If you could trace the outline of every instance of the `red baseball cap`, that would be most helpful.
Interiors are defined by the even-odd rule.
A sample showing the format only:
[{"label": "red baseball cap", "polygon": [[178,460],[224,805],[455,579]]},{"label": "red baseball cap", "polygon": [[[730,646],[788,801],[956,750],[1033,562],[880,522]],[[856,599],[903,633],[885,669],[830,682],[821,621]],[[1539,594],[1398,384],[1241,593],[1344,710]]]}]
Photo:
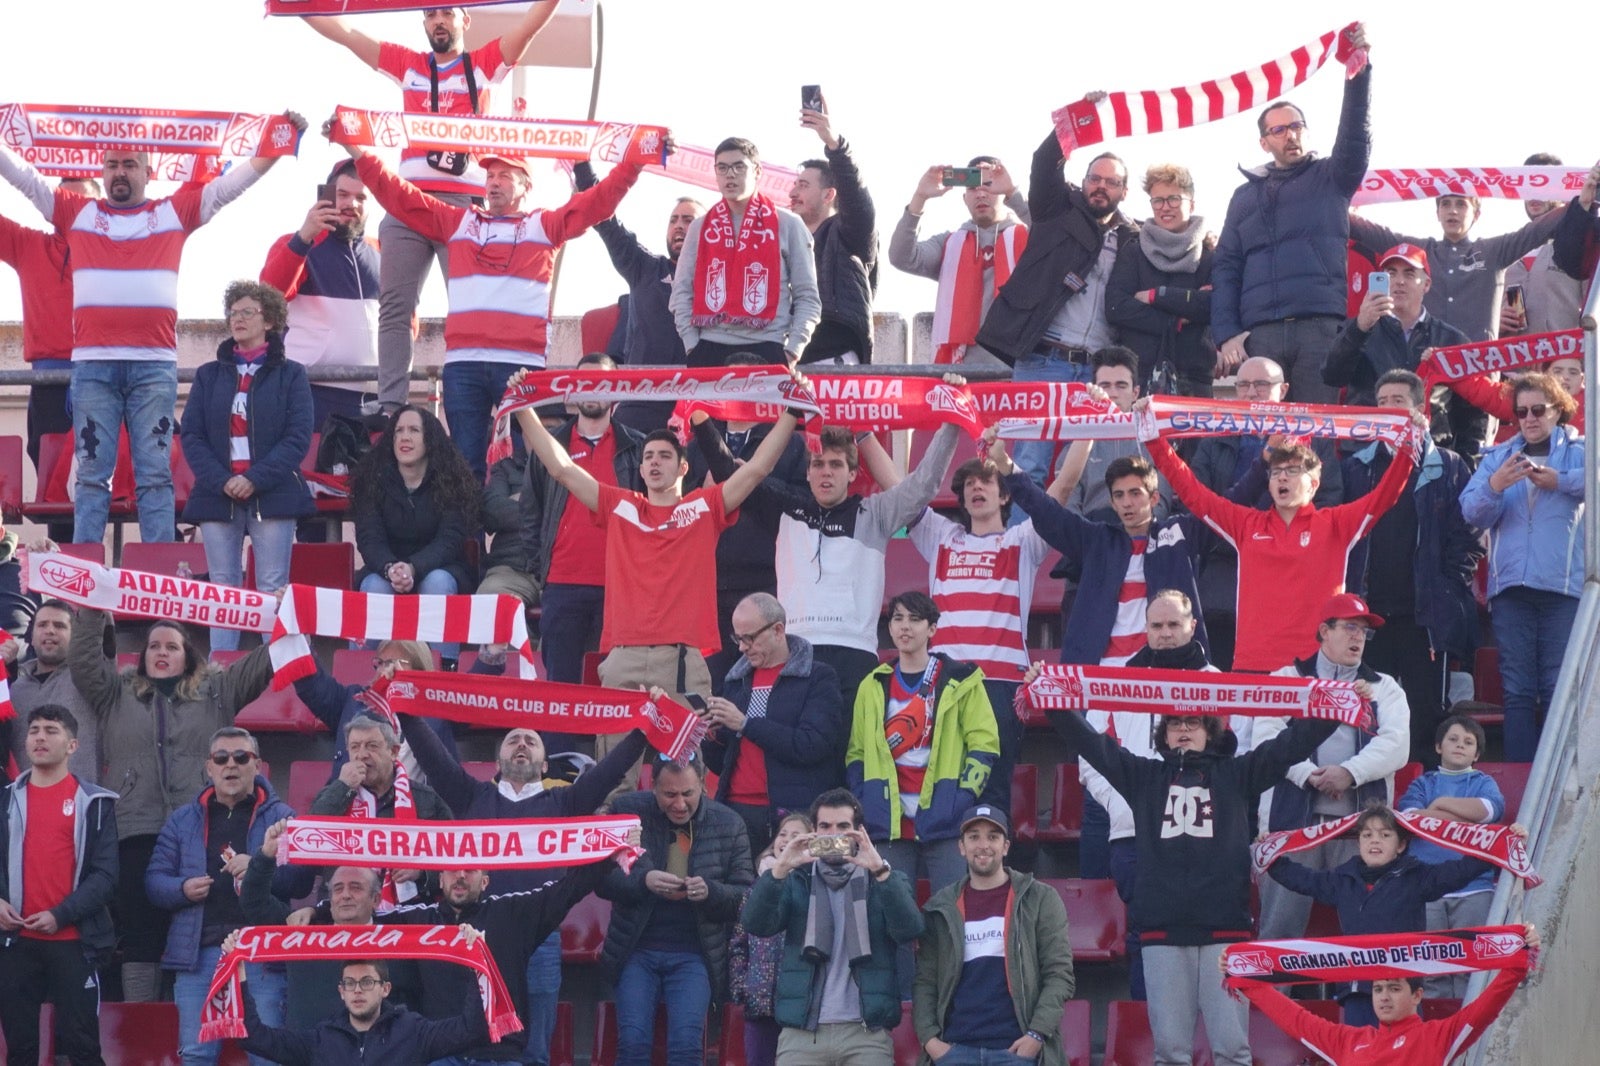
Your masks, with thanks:
[{"label": "red baseball cap", "polygon": [[1366,601],[1359,596],[1349,593],[1341,593],[1331,597],[1325,602],[1319,617],[1323,620],[1360,620],[1375,629],[1384,625],[1384,619],[1372,612]]},{"label": "red baseball cap", "polygon": [[1378,264],[1380,269],[1390,261],[1396,259],[1402,260],[1421,270],[1431,277],[1431,272],[1427,255],[1424,249],[1410,243],[1401,243],[1388,250],[1380,259]]},{"label": "red baseball cap", "polygon": [[530,160],[526,158],[501,155],[486,155],[478,157],[478,163],[485,168],[492,163],[499,163],[521,171],[531,180],[533,176]]}]

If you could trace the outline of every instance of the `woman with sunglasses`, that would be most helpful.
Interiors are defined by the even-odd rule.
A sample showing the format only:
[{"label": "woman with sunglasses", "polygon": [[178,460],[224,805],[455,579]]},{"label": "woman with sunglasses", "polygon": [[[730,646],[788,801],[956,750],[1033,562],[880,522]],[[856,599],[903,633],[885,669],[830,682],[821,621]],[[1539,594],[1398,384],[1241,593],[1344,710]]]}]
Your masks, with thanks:
[{"label": "woman with sunglasses", "polygon": [[1515,379],[1511,395],[1519,434],[1488,450],[1460,499],[1465,520],[1489,532],[1488,592],[1492,624],[1499,647],[1504,697],[1506,759],[1531,762],[1538,747],[1538,707],[1548,707],[1576,612],[1583,578],[1584,440],[1569,423],[1577,405],[1557,378],[1538,372]]}]

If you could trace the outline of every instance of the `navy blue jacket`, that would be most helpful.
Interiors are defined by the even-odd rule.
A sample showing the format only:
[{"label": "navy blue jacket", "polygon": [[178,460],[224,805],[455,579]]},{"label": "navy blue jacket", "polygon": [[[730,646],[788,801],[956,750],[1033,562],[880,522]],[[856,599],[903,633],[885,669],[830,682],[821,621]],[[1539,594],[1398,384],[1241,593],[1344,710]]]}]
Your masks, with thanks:
[{"label": "navy blue jacket", "polygon": [[[214,790],[207,786],[194,801],[174,811],[162,827],[144,877],[145,890],[152,903],[173,913],[161,965],[168,969],[191,972],[199,960],[205,905],[187,900],[182,887],[185,880],[210,874],[207,844],[208,804]],[[292,817],[295,812],[277,796],[266,777],[258,774],[255,779],[255,800],[246,837],[248,851],[254,853],[260,850],[267,828],[281,819]],[[272,894],[285,901],[310,893],[316,870],[310,866],[279,866],[272,879]],[[217,883],[211,891],[231,891],[232,887]]]},{"label": "navy blue jacket", "polygon": [[1349,201],[1365,175],[1371,150],[1369,119],[1371,63],[1357,76],[1346,81],[1337,137],[1329,158],[1313,159],[1287,169],[1269,166],[1242,171],[1247,181],[1233,193],[1222,229],[1213,269],[1212,328],[1219,343],[1263,324],[1291,317],[1318,315],[1346,317],[1347,259]]},{"label": "navy blue jacket", "polygon": [[[1485,555],[1480,530],[1466,522],[1458,499],[1472,476],[1456,453],[1430,445],[1409,481],[1416,516],[1417,538],[1415,561],[1416,622],[1428,630],[1430,645],[1436,654],[1471,655],[1479,639],[1478,612],[1471,583],[1478,563]],[[1343,460],[1345,489],[1356,499],[1373,490],[1392,460],[1388,449],[1375,443]],[[1348,560],[1346,590],[1366,597],[1370,542],[1365,536],[1354,547]],[[1380,524],[1390,518],[1386,515],[1378,519]]]},{"label": "navy blue jacket", "polygon": [[475,983],[464,998],[461,1012],[451,1018],[434,1020],[387,1000],[371,1029],[358,1033],[350,1024],[347,1010],[326,1019],[307,1030],[271,1027],[261,1023],[251,995],[242,996],[247,1034],[243,1044],[245,1051],[288,1066],[337,1066],[382,1063],[386,1066],[417,1066],[453,1056],[488,1042],[489,1028]]},{"label": "navy blue jacket", "polygon": [[[821,792],[844,785],[843,769],[850,722],[845,713],[838,675],[829,665],[814,660],[812,645],[803,638],[787,635],[789,654],[769,694],[764,718],[748,719],[740,736],[724,730],[705,742],[702,749],[708,767],[715,767],[719,777],[716,799],[725,804],[742,747],[747,741],[760,749],[766,763],[768,800],[773,809],[805,810]],[[728,672],[722,696],[744,711],[748,709],[754,672],[747,658],[741,656]]]},{"label": "navy blue jacket", "polygon": [[[776,592],[775,551],[781,512],[775,509],[740,507],[736,523],[718,538],[716,553],[717,590]],[[769,424],[758,424],[748,432],[737,456],[727,447],[725,424],[709,419],[693,427],[693,437],[689,446],[690,471],[684,485],[701,485],[707,472],[719,483],[727,480],[737,468],[736,459],[749,460],[773,427]],[[793,435],[770,476],[800,491],[808,491],[807,472],[809,461],[802,438]]]},{"label": "navy blue jacket", "polygon": [[309,450],[313,428],[312,397],[304,366],[286,359],[281,334],[268,333],[268,350],[247,394],[251,463],[244,475],[255,487],[255,496],[241,504],[224,494],[223,486],[233,475],[231,464],[231,411],[239,380],[232,339],[222,342],[215,360],[197,369],[181,421],[183,455],[196,481],[182,516],[185,522],[231,521],[237,507],[246,506],[262,518],[299,518],[316,510],[299,466]]},{"label": "navy blue jacket", "polygon": [[1285,888],[1337,909],[1342,936],[1420,931],[1426,928],[1425,904],[1463,888],[1493,866],[1471,856],[1436,864],[1423,863],[1405,851],[1369,886],[1361,876],[1362,861],[1359,855],[1328,871],[1314,871],[1291,860],[1281,859],[1271,866],[1268,873]]},{"label": "navy blue jacket", "polygon": [[[1024,474],[1014,473],[1005,478],[1004,487],[1018,506],[1032,518],[1036,532],[1068,561],[1079,562],[1082,574],[1071,613],[1063,630],[1061,663],[1099,664],[1109,642],[1116,617],[1121,587],[1132,552],[1132,539],[1120,525],[1092,521],[1062,507]],[[1203,522],[1191,515],[1180,515],[1151,524],[1144,564],[1146,588],[1151,595],[1164,589],[1179,589],[1195,604],[1196,638],[1209,651],[1197,584],[1198,563],[1211,538]]]}]

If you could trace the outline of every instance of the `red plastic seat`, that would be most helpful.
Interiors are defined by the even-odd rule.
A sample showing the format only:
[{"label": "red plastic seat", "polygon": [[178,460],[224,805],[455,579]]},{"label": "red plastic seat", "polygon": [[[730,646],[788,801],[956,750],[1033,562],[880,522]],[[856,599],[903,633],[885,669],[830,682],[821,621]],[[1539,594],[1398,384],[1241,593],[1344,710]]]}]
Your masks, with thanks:
[{"label": "red plastic seat", "polygon": [[1063,843],[1076,841],[1080,838],[1083,815],[1083,790],[1079,780],[1076,760],[1068,759],[1056,764],[1053,792],[1048,822],[1038,828],[1037,837],[1041,843]]},{"label": "red plastic seat", "polygon": [[333,652],[329,672],[341,685],[367,685],[373,680],[375,669],[373,665],[375,653],[364,649],[339,648]]},{"label": "red plastic seat", "polygon": [[611,912],[610,902],[590,893],[570,909],[561,925],[562,962],[569,964],[595,964],[599,962]]},{"label": "red plastic seat", "polygon": [[298,814],[303,815],[309,813],[312,803],[316,796],[331,778],[331,762],[320,760],[297,760],[290,763],[287,793],[282,798]]},{"label": "red plastic seat", "polygon": [[714,1066],[746,1066],[746,1057],[744,1039],[744,1019],[742,1005],[730,1003],[724,1005],[721,1020],[720,1034]]},{"label": "red plastic seat", "polygon": [[1125,958],[1127,925],[1125,906],[1117,893],[1115,882],[1109,879],[1042,879],[1060,895],[1068,913],[1070,941],[1074,962],[1111,962]]},{"label": "red plastic seat", "polygon": [[1424,997],[1419,1012],[1424,1021],[1431,1021],[1446,1018],[1458,1012],[1462,1005],[1462,1000],[1458,998],[1434,998]]},{"label": "red plastic seat", "polygon": [[884,609],[892,597],[906,591],[929,591],[929,565],[908,537],[895,537],[888,541],[885,552]]},{"label": "red plastic seat", "polygon": [[19,435],[0,436],[0,512],[6,522],[20,522],[23,499],[23,491],[25,442]]},{"label": "red plastic seat", "polygon": [[1501,705],[1505,702],[1499,662],[1499,648],[1494,646],[1487,646],[1476,649],[1474,661],[1474,698],[1476,702]]},{"label": "red plastic seat", "polygon": [[206,574],[208,570],[204,545],[198,542],[179,542],[157,543],[133,542],[124,546],[120,565],[128,569],[171,576],[177,576],[180,563],[187,563],[192,575],[198,577]]},{"label": "red plastic seat", "polygon": [[1531,769],[1531,763],[1505,762],[1478,762],[1475,768],[1495,779],[1505,800],[1505,822],[1517,821]]},{"label": "red plastic seat", "polygon": [[917,1039],[913,1022],[911,1002],[907,1001],[902,1004],[901,1020],[892,1031],[893,1056],[896,1066],[914,1066],[919,1060],[922,1050],[921,1044]]},{"label": "red plastic seat", "polygon": [[176,1066],[180,1063],[176,1004],[168,1002],[136,1003],[102,1002],[99,1015],[103,1058],[107,1066]]},{"label": "red plastic seat", "polygon": [[1038,769],[1036,765],[1018,763],[1013,769],[1011,791],[1011,817],[1014,841],[1030,844],[1036,842],[1038,830]]},{"label": "red plastic seat", "polygon": [[1092,1053],[1092,1028],[1090,1002],[1082,999],[1070,999],[1063,1004],[1063,1013],[1060,1029],[1063,1050],[1067,1066],[1090,1066]]},{"label": "red plastic seat", "polygon": [[102,541],[92,543],[65,543],[57,546],[62,554],[104,565],[106,561],[106,547]]},{"label": "red plastic seat", "polygon": [[605,352],[619,320],[621,311],[620,305],[616,303],[584,312],[580,320],[580,336],[584,354]]},{"label": "red plastic seat", "polygon": [[43,434],[40,439],[35,494],[32,502],[24,504],[21,509],[24,516],[40,521],[72,516],[74,507],[68,490],[72,479],[73,437],[71,432]]},{"label": "red plastic seat", "polygon": [[[1102,1066],[1147,1066],[1154,1061],[1154,1046],[1145,1002],[1134,1001],[1112,1001],[1108,1006],[1105,1052],[1101,1062]],[[1195,1066],[1213,1066],[1213,1059],[1208,1042],[1204,1041],[1202,1024],[1197,1018],[1197,1029],[1192,1061]]]},{"label": "red plastic seat", "polygon": [[558,1001],[557,1006],[556,1021],[549,1048],[549,1066],[574,1066],[575,1058],[575,1041],[573,1011],[573,1004],[569,1001]]},{"label": "red plastic seat", "polygon": [[1411,784],[1423,773],[1422,763],[1413,761],[1405,764],[1395,773],[1394,782],[1394,799],[1397,804]]},{"label": "red plastic seat", "polygon": [[[289,579],[291,583],[343,590],[352,590],[355,570],[355,552],[353,544],[342,541],[328,543],[296,543],[292,546]],[[252,544],[246,551],[245,587],[253,589],[257,588]]]},{"label": "red plastic seat", "polygon": [[[323,724],[298,697],[292,686],[278,691],[269,687],[254,700],[241,709],[235,719],[235,724],[254,733],[298,733],[307,734],[327,730]],[[226,666],[250,653],[242,651],[216,651],[211,654],[210,661],[218,666]]]},{"label": "red plastic seat", "polygon": [[[1249,1041],[1254,1066],[1277,1066],[1320,1061],[1299,1041],[1285,1033],[1261,1011],[1252,1007],[1249,1016]],[[1327,1020],[1336,1022],[1340,1020],[1339,1004],[1326,1000],[1297,1001],[1299,1006]]]},{"label": "red plastic seat", "polygon": [[[618,1035],[616,1005],[613,1001],[600,1001],[595,1004],[595,1015],[591,1062],[591,1066],[616,1066],[618,1055]],[[654,1036],[651,1059],[652,1066],[666,1066],[667,1056],[667,1017],[664,1005],[658,1004],[656,1012]]]},{"label": "red plastic seat", "polygon": [[171,438],[170,461],[174,499],[174,515],[181,515],[193,491],[196,479],[183,456],[181,437],[175,432]]}]

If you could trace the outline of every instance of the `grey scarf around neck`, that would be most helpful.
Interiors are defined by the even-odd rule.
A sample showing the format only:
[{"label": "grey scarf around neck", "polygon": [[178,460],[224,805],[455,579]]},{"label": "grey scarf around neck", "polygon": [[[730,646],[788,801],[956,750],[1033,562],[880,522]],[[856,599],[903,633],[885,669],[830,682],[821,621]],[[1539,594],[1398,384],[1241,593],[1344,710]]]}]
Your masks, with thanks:
[{"label": "grey scarf around neck", "polygon": [[1183,231],[1175,232],[1164,230],[1151,219],[1142,225],[1139,235],[1141,249],[1152,264],[1162,271],[1178,273],[1190,273],[1198,268],[1206,229],[1203,216],[1192,215]]}]

